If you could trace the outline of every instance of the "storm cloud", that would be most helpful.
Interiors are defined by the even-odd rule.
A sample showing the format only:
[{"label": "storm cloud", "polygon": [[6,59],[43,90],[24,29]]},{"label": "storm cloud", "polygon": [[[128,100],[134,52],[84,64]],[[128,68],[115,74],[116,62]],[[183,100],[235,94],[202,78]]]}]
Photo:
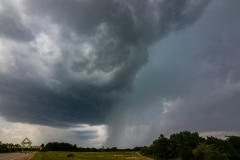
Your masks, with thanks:
[{"label": "storm cloud", "polygon": [[[234,122],[238,120],[239,106],[239,44],[240,38],[238,34],[240,26],[238,21],[239,9],[239,2],[235,0],[227,2],[214,0],[134,0],[130,1],[124,0],[43,0],[39,1],[27,0],[12,1],[2,0],[0,4],[0,116],[10,122],[18,122],[63,128],[77,127],[81,124],[96,125],[107,125],[108,133],[107,146],[117,145],[121,146],[140,145],[148,143],[161,132],[168,134],[175,131],[188,129],[202,132],[219,131],[240,131]],[[81,139],[92,140],[98,136],[97,131],[81,130],[73,130],[72,135]],[[134,137],[137,132],[139,137]],[[130,135],[127,139],[125,135]]]},{"label": "storm cloud", "polygon": [[[196,131],[205,135],[212,133],[221,133],[221,138],[234,132],[238,135],[240,129],[237,124],[239,109],[239,72],[239,47],[238,42],[240,37],[238,33],[240,24],[237,17],[239,13],[239,1],[233,1],[226,3],[222,1],[212,1],[207,7],[201,18],[194,24],[190,27],[177,32],[172,32],[163,40],[156,43],[149,48],[150,55],[148,63],[138,72],[134,83],[135,89],[119,104],[119,108],[111,118],[111,122],[118,124],[109,131],[112,136],[107,140],[107,144],[116,143],[124,145],[129,144],[131,140],[135,145],[144,144],[151,141],[146,139],[153,139],[157,137],[162,133],[167,135],[184,130]],[[120,111],[128,120],[119,120],[113,121]],[[127,105],[131,106],[123,112],[120,108]],[[120,139],[117,139],[114,135],[119,135]]]},{"label": "storm cloud", "polygon": [[[198,18],[208,1],[140,1],[111,1],[107,0],[101,1],[29,1],[25,0],[15,4],[11,1],[3,1],[1,4],[2,8],[8,7],[14,11],[2,9],[1,24],[1,33],[4,33],[1,39],[3,45],[1,54],[3,71],[1,73],[1,115],[10,121],[18,121],[49,125],[59,125],[67,126],[76,123],[102,124],[109,111],[121,97],[121,95],[130,90],[137,71],[147,62],[148,56],[148,46],[166,35],[169,31],[181,28],[192,23]],[[27,41],[19,42],[20,38]],[[9,23],[4,23],[6,21],[6,16]],[[9,29],[9,24],[12,28]]]}]

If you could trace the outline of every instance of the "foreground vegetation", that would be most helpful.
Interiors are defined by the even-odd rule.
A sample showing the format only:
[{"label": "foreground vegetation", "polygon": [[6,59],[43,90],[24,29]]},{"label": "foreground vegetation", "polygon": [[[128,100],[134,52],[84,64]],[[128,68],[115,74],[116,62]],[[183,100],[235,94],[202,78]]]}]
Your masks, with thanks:
[{"label": "foreground vegetation", "polygon": [[141,154],[151,156],[158,160],[170,160],[174,159],[189,160],[240,160],[240,137],[236,136],[228,136],[226,140],[219,139],[212,137],[203,138],[199,136],[198,132],[192,133],[188,131],[173,134],[168,138],[161,134],[159,138],[153,141],[152,145],[148,147],[146,146],[141,148]]},{"label": "foreground vegetation", "polygon": [[147,158],[145,158],[135,152],[37,152],[32,160],[69,160],[67,159],[72,160],[126,160],[128,159],[147,160]]}]

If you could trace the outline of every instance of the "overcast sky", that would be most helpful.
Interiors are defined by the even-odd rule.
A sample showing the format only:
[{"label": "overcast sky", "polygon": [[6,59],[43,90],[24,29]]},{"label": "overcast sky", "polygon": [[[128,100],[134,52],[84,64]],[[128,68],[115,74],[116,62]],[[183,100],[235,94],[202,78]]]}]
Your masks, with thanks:
[{"label": "overcast sky", "polygon": [[7,143],[20,143],[26,136],[36,145],[53,141],[73,143],[83,147],[89,146],[96,147],[104,146],[111,147],[133,147],[137,145],[148,145],[162,133],[168,136],[173,133],[185,130],[196,131],[204,136],[211,135],[218,137],[223,137],[230,134],[239,135],[240,131],[239,121],[240,105],[240,0],[88,0],[0,0],[0,7],[0,141]]}]

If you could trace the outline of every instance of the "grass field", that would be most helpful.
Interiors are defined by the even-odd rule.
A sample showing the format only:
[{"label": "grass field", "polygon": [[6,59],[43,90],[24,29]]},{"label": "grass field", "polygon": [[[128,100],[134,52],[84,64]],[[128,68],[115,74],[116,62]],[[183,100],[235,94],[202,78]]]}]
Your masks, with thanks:
[{"label": "grass field", "polygon": [[135,160],[151,160],[148,158],[144,157],[139,154],[135,152],[37,152],[33,158],[32,160]]}]

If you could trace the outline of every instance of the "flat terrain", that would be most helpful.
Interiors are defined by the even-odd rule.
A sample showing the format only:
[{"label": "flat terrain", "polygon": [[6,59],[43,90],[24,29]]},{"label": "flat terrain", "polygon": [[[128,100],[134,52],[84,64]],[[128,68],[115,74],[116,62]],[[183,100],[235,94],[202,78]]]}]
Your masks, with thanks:
[{"label": "flat terrain", "polygon": [[3,153],[5,154],[0,154],[0,160],[28,160],[32,158],[34,154],[35,153]]},{"label": "flat terrain", "polygon": [[152,159],[145,157],[136,152],[39,152],[35,154],[35,156],[31,159],[34,160],[75,160],[152,160]]}]

